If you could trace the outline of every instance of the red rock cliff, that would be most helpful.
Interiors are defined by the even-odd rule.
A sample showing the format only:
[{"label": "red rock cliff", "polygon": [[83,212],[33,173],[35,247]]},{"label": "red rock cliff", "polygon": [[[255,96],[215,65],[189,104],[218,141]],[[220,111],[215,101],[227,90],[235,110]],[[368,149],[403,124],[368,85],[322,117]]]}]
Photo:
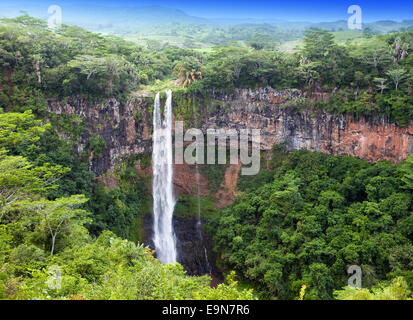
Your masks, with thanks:
[{"label": "red rock cliff", "polygon": [[373,162],[384,159],[396,162],[406,159],[413,150],[413,121],[407,127],[401,128],[396,124],[377,118],[367,118],[355,119],[350,116],[343,116],[335,117],[322,111],[305,111],[297,112],[283,104],[287,100],[301,95],[300,91],[290,91],[278,92],[270,88],[265,88],[254,91],[250,90],[237,90],[233,95],[217,97],[217,100],[221,102],[212,113],[208,114],[204,120],[204,129],[210,127],[232,129],[248,128],[261,130],[261,149],[269,150],[276,144],[285,143],[290,150],[305,149],[337,155],[349,155],[357,157]]},{"label": "red rock cliff", "polygon": [[[295,111],[290,107],[286,106],[286,102],[302,95],[299,90],[277,91],[268,87],[256,90],[240,89],[236,90],[230,95],[214,95],[213,106],[200,103],[198,106],[204,132],[209,128],[239,129],[248,128],[261,130],[261,150],[270,150],[274,145],[284,143],[290,151],[303,148],[338,155],[351,155],[373,162],[384,159],[396,162],[406,159],[409,153],[413,153],[413,122],[403,129],[394,124],[379,118],[367,118],[355,119],[350,116],[335,117],[322,111]],[[49,112],[75,114],[84,119],[86,131],[78,140],[78,151],[88,147],[88,140],[91,134],[96,133],[102,136],[106,143],[106,148],[100,158],[91,158],[90,167],[97,175],[101,175],[114,167],[123,157],[141,153],[151,154],[152,140],[152,120],[151,113],[152,97],[134,96],[126,105],[112,99],[96,106],[80,99],[70,98],[64,104],[58,101],[50,101]],[[325,99],[322,95],[316,99]]]}]

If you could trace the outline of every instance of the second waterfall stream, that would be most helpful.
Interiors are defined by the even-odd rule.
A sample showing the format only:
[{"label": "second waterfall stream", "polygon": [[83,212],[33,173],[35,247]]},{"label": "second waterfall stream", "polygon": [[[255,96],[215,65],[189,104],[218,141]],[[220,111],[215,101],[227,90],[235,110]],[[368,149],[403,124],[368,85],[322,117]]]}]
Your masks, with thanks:
[{"label": "second waterfall stream", "polygon": [[177,262],[176,239],[173,226],[173,215],[176,202],[173,191],[172,132],[172,91],[166,91],[167,97],[164,112],[164,117],[162,121],[160,98],[159,92],[156,96],[154,105],[153,122],[154,131],[153,136],[153,200],[154,222],[154,234],[153,239],[157,258],[165,264]]}]

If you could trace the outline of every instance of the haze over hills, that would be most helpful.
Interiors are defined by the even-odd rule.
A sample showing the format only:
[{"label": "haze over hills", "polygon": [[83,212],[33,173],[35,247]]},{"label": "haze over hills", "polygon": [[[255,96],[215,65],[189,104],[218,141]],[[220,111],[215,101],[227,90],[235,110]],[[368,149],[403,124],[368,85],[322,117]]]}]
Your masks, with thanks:
[{"label": "haze over hills", "polygon": [[[159,43],[156,47],[168,44],[189,48],[207,48],[211,46],[233,44],[245,46],[257,41],[271,47],[278,47],[287,42],[294,42],[302,37],[306,28],[315,27],[334,32],[346,32],[345,40],[359,37],[360,31],[348,31],[347,20],[325,22],[291,21],[273,18],[242,18],[235,15],[227,18],[205,18],[191,15],[180,9],[158,6],[111,6],[70,3],[66,2],[61,5],[64,24],[80,26],[90,31],[116,35],[146,45],[150,41]],[[47,20],[49,16],[47,10],[51,2],[39,1],[35,4],[25,1],[6,3],[0,4],[0,17],[15,17],[21,15],[23,11],[34,17]],[[395,21],[387,20],[367,23],[362,26],[372,33],[385,33],[413,27],[413,20]],[[287,50],[292,50],[291,46],[287,45]]]},{"label": "haze over hills", "polygon": [[[306,21],[293,21],[285,19],[259,18],[254,17],[248,18],[231,17],[219,18],[205,18],[191,15],[180,9],[160,6],[156,5],[146,6],[124,6],[120,7],[112,6],[95,5],[87,7],[84,5],[65,3],[62,7],[64,24],[75,24],[86,27],[97,27],[111,24],[114,26],[127,25],[140,27],[171,23],[202,25],[216,25],[221,26],[247,24],[269,24],[280,27],[299,29],[307,28],[314,26],[327,29],[337,28],[347,28],[347,21],[343,20],[335,21],[321,21],[317,23]],[[50,4],[49,1],[43,3],[38,1],[35,3],[25,1],[0,4],[0,17],[13,17],[19,15],[23,11],[38,18],[45,19],[48,17],[47,9]],[[396,21],[388,20],[386,21],[379,21],[365,24],[365,26],[376,27],[381,30],[386,29],[385,32],[391,29],[407,28],[413,26],[413,20]]]},{"label": "haze over hills", "polygon": [[[93,10],[87,10],[84,8],[76,6],[62,6],[64,24],[72,24],[96,26],[102,25],[110,23],[115,24],[130,24],[139,26],[144,25],[151,25],[163,23],[180,22],[186,24],[202,24],[211,23],[207,19],[198,17],[193,17],[178,9],[156,6],[134,7],[117,7],[93,6]],[[33,16],[44,19],[48,18],[47,10],[48,6],[41,7],[28,5],[23,7],[15,5],[11,5],[4,7],[1,11],[0,16],[5,17],[17,16],[23,11],[28,13]]]}]

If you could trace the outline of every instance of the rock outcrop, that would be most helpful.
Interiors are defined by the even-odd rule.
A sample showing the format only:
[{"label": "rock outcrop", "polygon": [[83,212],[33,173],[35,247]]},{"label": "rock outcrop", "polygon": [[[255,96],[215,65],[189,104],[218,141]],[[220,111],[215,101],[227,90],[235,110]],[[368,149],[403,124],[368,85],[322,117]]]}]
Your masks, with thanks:
[{"label": "rock outcrop", "polygon": [[413,122],[409,123],[408,127],[401,128],[394,123],[387,121],[383,118],[365,117],[356,120],[351,116],[342,116],[335,117],[321,110],[315,111],[305,110],[298,112],[291,107],[285,106],[285,102],[301,96],[301,92],[296,90],[279,92],[269,88],[265,88],[254,91],[245,89],[237,90],[229,96],[218,96],[214,98],[223,102],[204,124],[204,129],[209,128],[239,129],[244,128],[261,130],[261,150],[269,150],[276,144],[284,143],[289,150],[305,149],[327,153],[333,155],[350,155],[372,162],[380,160],[390,160],[397,163],[407,158],[409,154],[413,152]]},{"label": "rock outcrop", "polygon": [[90,134],[99,134],[105,141],[106,147],[100,157],[91,157],[90,168],[99,176],[114,168],[115,165],[124,157],[143,153],[150,152],[152,148],[152,116],[148,111],[148,103],[154,101],[150,98],[146,97],[132,97],[125,105],[114,99],[110,99],[100,104],[92,104],[85,100],[74,98],[69,98],[63,103],[60,101],[51,101],[48,106],[48,111],[57,114],[79,115],[85,122],[85,131],[78,141],[78,152],[88,147]]},{"label": "rock outcrop", "polygon": [[[235,90],[231,95],[213,95],[214,108],[207,105],[201,106],[202,129],[205,133],[207,128],[239,129],[261,129],[261,150],[270,150],[276,144],[284,143],[289,150],[305,149],[336,155],[350,155],[374,162],[382,159],[397,162],[406,159],[409,153],[413,153],[413,121],[403,128],[382,118],[366,117],[356,119],[351,116],[334,116],[320,110],[316,111],[305,110],[298,112],[286,103],[302,96],[301,90],[277,91],[269,87],[256,90],[242,89]],[[64,103],[53,101],[49,103],[49,111],[58,114],[65,113],[71,115],[76,114],[85,119],[85,133],[80,137],[79,150],[87,147],[89,134],[96,133],[103,137],[107,146],[100,157],[91,158],[91,169],[99,176],[113,168],[122,157],[151,152],[152,144],[152,120],[151,109],[154,98],[146,96],[134,96],[124,105],[112,98],[100,104],[92,104],[80,99],[70,98]],[[323,99],[323,95],[314,98]]]}]

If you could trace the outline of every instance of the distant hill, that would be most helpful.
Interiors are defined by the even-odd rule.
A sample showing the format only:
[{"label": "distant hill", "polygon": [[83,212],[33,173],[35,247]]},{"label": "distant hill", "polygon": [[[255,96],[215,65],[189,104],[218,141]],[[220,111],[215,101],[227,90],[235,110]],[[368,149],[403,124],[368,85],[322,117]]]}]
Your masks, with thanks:
[{"label": "distant hill", "polygon": [[[93,10],[93,18],[94,22],[105,23],[109,22],[119,24],[150,25],[168,23],[199,24],[210,23],[207,19],[191,16],[178,9],[157,6],[139,7],[132,7],[116,8],[100,6]],[[73,10],[73,12],[69,11],[65,13],[68,15],[67,19],[73,19],[75,23],[79,16],[79,11]],[[91,17],[88,13],[83,14],[83,18],[87,20]]]},{"label": "distant hill", "polygon": [[[99,26],[126,26],[130,27],[137,26],[151,26],[161,24],[176,23],[198,25],[212,25],[223,26],[247,24],[270,24],[282,28],[301,30],[311,27],[317,27],[323,29],[336,31],[342,29],[347,29],[347,21],[343,20],[330,22],[322,22],[314,23],[303,21],[287,21],[283,20],[251,18],[247,19],[231,18],[232,17],[225,18],[209,19],[200,17],[192,16],[181,10],[174,8],[162,7],[164,6],[121,7],[97,5],[90,6],[89,4],[72,6],[62,4],[64,23],[69,24],[75,24],[84,27],[90,27],[99,28]],[[47,9],[51,1],[42,0],[36,1],[36,4],[30,1],[25,0],[17,1],[0,4],[0,17],[8,17],[17,16],[23,10],[33,16],[44,19],[47,19]],[[413,27],[413,19],[400,22],[389,20],[379,21],[365,24],[365,27],[369,27],[377,32],[388,32],[396,29]]]},{"label": "distant hill", "polygon": [[[137,26],[170,23],[197,24],[202,24],[211,23],[208,19],[191,16],[179,9],[156,6],[134,7],[124,7],[94,6],[90,8],[79,6],[62,6],[64,24],[74,24],[82,26],[95,26],[111,24],[124,25],[133,25]],[[50,3],[42,5],[27,3],[23,5],[21,3],[0,5],[0,17],[10,17],[19,15],[22,10],[33,16],[44,19],[47,19],[47,9]]]},{"label": "distant hill", "polygon": [[[303,36],[305,30],[311,27],[315,27],[333,32],[338,32],[341,41],[355,37],[348,28],[346,20],[327,22],[290,21],[252,18],[246,19],[230,18],[208,19],[200,17],[192,16],[179,9],[159,6],[129,7],[118,7],[98,5],[93,6],[85,4],[76,6],[62,5],[63,15],[63,24],[77,25],[91,31],[117,35],[144,44],[148,41],[154,40],[162,44],[170,44],[190,48],[205,48],[217,45],[223,45],[236,42],[240,45],[247,45],[252,41],[260,41],[267,45],[278,46],[286,42],[291,42],[287,47],[289,51],[291,45],[295,46],[297,41]],[[43,19],[48,19],[47,9],[51,2],[44,0],[40,0],[35,3],[25,0],[5,3],[0,3],[0,17],[14,17],[20,15],[22,7],[29,15]],[[413,27],[413,19],[399,22],[389,20],[385,20],[364,24],[364,28],[369,28],[372,33],[385,33],[402,29],[408,29]]]}]

